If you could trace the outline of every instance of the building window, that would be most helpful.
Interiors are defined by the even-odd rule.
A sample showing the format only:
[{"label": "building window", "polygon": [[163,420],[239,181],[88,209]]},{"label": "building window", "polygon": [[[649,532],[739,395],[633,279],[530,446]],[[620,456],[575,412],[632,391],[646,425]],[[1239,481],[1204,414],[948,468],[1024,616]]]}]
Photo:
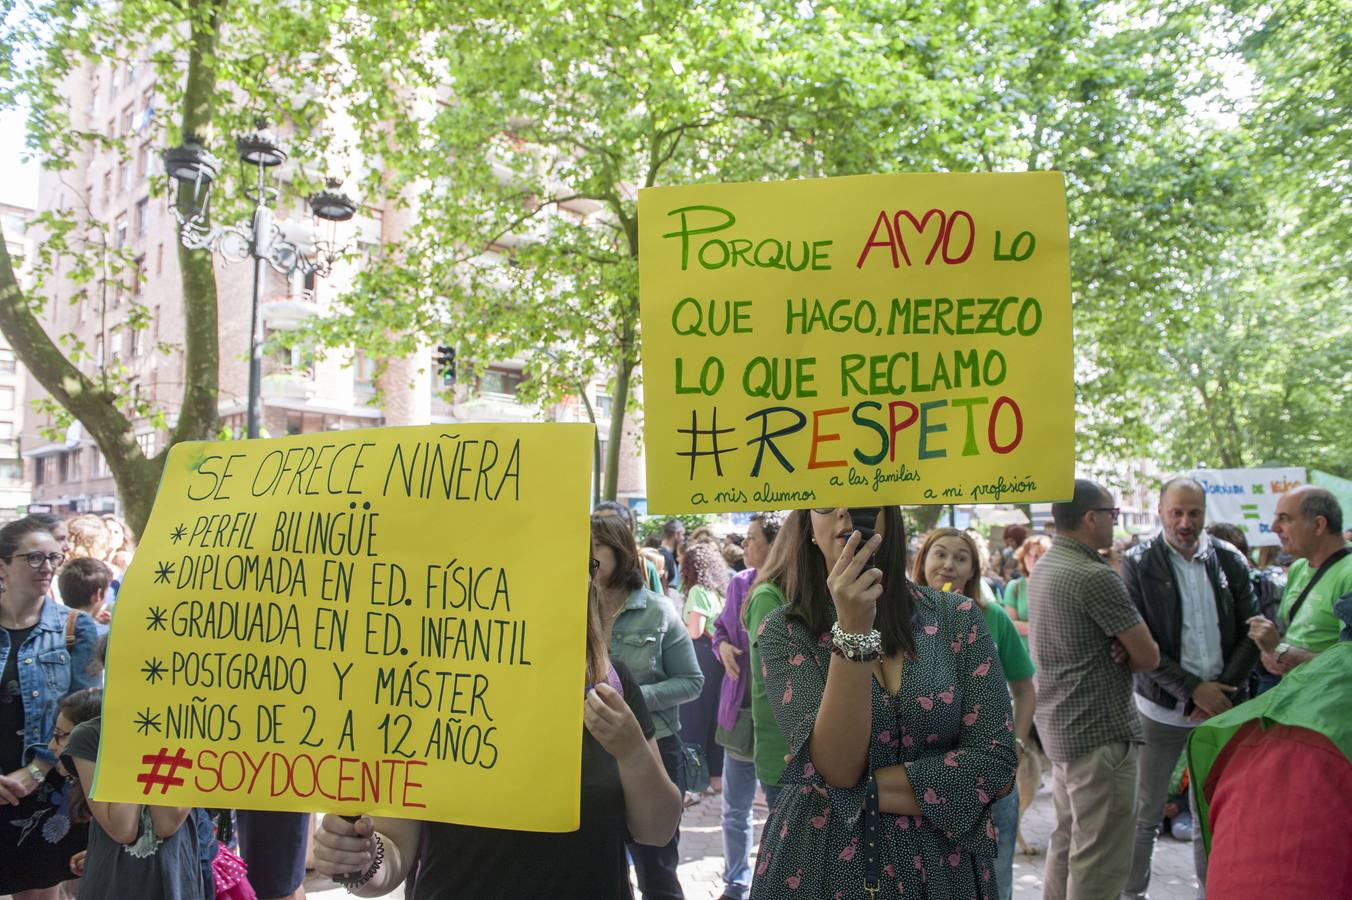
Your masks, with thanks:
[{"label": "building window", "polygon": [[160,243],[157,248],[156,255],[156,276],[161,275],[163,270],[164,250],[164,244]]},{"label": "building window", "polygon": [[120,128],[118,133],[122,136],[127,136],[131,134],[133,130],[133,125],[134,107],[129,105],[122,110],[120,121]]},{"label": "building window", "polygon": [[15,407],[15,388],[12,386],[0,386],[0,411],[12,411]]},{"label": "building window", "polygon": [[110,363],[114,365],[120,362],[123,348],[123,336],[121,330],[111,330],[109,337],[109,355]]},{"label": "building window", "polygon": [[120,215],[115,219],[114,230],[114,247],[119,250],[126,245],[128,236],[126,215]]},{"label": "building window", "polygon": [[356,390],[361,393],[373,392],[376,365],[374,360],[367,356],[364,351],[357,351],[354,361],[354,385]]},{"label": "building window", "polygon": [[142,254],[135,258],[132,276],[132,294],[138,296],[141,294],[148,279],[148,272],[145,254]]},{"label": "building window", "polygon": [[[0,375],[11,375],[15,374],[17,369],[15,353],[12,349],[4,348],[0,348]],[[1,426],[6,423],[0,423]]]},{"label": "building window", "polygon": [[597,418],[609,418],[611,413],[613,397],[601,389],[597,389],[594,405],[594,411]]},{"label": "building window", "polygon": [[67,460],[66,481],[81,481],[83,477],[82,468],[82,450],[76,449],[62,456]]},{"label": "building window", "polygon": [[142,131],[148,128],[153,124],[155,113],[154,92],[154,88],[149,88],[143,93],[140,119],[138,123],[138,131]]},{"label": "building window", "polygon": [[140,356],[143,352],[142,330],[130,325],[127,330],[127,339],[129,355],[133,359]]},{"label": "building window", "polygon": [[143,198],[136,203],[135,210],[135,234],[138,239],[144,238],[147,232],[149,223],[149,198]]},{"label": "building window", "polygon": [[103,202],[105,207],[111,204],[112,200],[112,170],[111,168],[103,174]]},{"label": "building window", "polygon": [[90,451],[92,458],[91,470],[96,478],[106,478],[111,476],[111,472],[106,459],[98,449],[97,447],[91,447]]},{"label": "building window", "polygon": [[136,439],[137,443],[144,455],[148,458],[153,456],[156,452],[157,438],[158,434],[154,431],[137,434]]},{"label": "building window", "polygon": [[522,372],[495,368],[491,368],[482,373],[479,379],[479,390],[481,394],[489,394],[515,398],[520,384],[523,379]]},{"label": "building window", "polygon": [[23,465],[21,460],[0,460],[0,479],[11,481],[21,481],[23,477]]},{"label": "building window", "polygon": [[123,160],[118,163],[117,170],[117,184],[119,192],[127,191],[131,189],[132,173],[132,168],[126,160]]},{"label": "building window", "polygon": [[101,368],[104,366],[104,343],[102,335],[96,336],[94,357],[96,367]]},{"label": "building window", "polygon": [[233,439],[239,440],[243,438],[247,432],[246,413],[242,412],[221,417],[222,425],[229,432]]}]

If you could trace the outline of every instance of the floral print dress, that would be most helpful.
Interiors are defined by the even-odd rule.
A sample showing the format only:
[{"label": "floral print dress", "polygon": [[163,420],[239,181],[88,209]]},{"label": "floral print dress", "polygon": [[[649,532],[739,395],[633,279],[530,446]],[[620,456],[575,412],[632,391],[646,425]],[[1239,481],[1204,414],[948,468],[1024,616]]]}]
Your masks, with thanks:
[{"label": "floral print dress", "polygon": [[[969,598],[919,587],[913,629],[916,656],[905,660],[899,693],[893,698],[873,679],[869,770],[905,764],[922,816],[881,815],[882,881],[878,896],[955,900],[996,897],[991,863],[997,852],[997,834],[990,815],[990,803],[1012,786],[1017,760],[1013,737],[1011,702],[997,653],[979,610]],[[832,661],[828,634],[812,634],[781,607],[764,619],[757,636],[766,688],[776,720],[792,755],[783,776],[781,793],[764,831],[751,891],[751,899],[814,898],[825,900],[865,900],[861,816],[867,778],[849,789],[830,788],[813,767],[808,746]]]}]

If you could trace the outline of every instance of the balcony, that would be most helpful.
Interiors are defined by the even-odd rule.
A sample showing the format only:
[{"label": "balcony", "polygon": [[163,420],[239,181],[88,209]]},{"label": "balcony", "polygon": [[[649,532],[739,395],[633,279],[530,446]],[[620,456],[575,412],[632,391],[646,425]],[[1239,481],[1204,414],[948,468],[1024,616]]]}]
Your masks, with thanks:
[{"label": "balcony", "polygon": [[266,329],[292,330],[300,326],[309,318],[319,314],[320,308],[313,291],[306,290],[293,294],[280,294],[266,300],[259,311]]},{"label": "balcony", "polygon": [[308,371],[289,371],[285,370],[265,374],[262,379],[261,392],[264,401],[308,401],[318,392],[318,384]]}]

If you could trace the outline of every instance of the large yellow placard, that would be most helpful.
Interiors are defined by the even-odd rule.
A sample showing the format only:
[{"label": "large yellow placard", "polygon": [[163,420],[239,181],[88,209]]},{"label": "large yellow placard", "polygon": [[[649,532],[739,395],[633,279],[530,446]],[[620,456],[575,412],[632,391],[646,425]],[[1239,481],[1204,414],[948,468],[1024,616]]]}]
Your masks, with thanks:
[{"label": "large yellow placard", "polygon": [[641,309],[649,507],[660,513],[848,505],[1062,500],[1071,494],[1074,462],[1074,398],[1067,224],[1062,176],[1046,172],[1015,174],[901,174],[765,183],[696,185],[643,190],[639,197]]},{"label": "large yellow placard", "polygon": [[118,598],[110,641],[102,739],[93,796],[98,800],[215,807],[373,814],[515,829],[566,831],[578,828],[587,587],[589,466],[594,434],[590,425],[527,424],[372,429],[250,441],[181,444],[171,449],[149,523]]}]

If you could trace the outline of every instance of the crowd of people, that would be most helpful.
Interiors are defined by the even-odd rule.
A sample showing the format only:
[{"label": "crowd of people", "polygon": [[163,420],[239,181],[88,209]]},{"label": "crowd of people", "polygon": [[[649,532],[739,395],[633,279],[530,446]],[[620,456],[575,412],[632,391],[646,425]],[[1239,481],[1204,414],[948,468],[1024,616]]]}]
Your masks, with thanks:
[{"label": "crowd of people", "polygon": [[[996,538],[948,527],[908,536],[900,508],[820,508],[755,514],[739,536],[670,522],[641,546],[631,509],[600,503],[592,514],[579,830],[561,835],[380,818],[323,816],[312,836],[310,816],[100,803],[85,796],[98,756],[101,640],[116,614],[116,594],[132,549],[128,529],[109,519],[29,516],[0,528],[0,892],[21,900],[115,898],[302,898],[308,842],[313,866],[363,897],[403,890],[413,900],[471,897],[630,898],[631,871],[645,900],[685,897],[678,873],[681,816],[694,803],[721,803],[724,899],[901,897],[1010,898],[1015,852],[1036,852],[1019,833],[1019,821],[1049,770],[1057,823],[1047,846],[1044,898],[1147,897],[1156,838],[1169,818],[1192,840],[1200,896],[1247,897],[1253,879],[1269,878],[1261,897],[1334,897],[1352,881],[1338,826],[1273,810],[1289,777],[1254,786],[1254,772],[1274,774],[1286,760],[1320,761],[1319,786],[1352,804],[1346,693],[1352,631],[1352,562],[1336,498],[1307,485],[1281,496],[1272,528],[1288,558],[1256,560],[1233,524],[1205,522],[1205,492],[1193,479],[1173,478],[1160,491],[1158,536],[1123,543],[1111,492],[1081,479],[1042,534],[1012,525]],[[1261,841],[1260,816],[1276,816],[1303,840]],[[769,816],[757,852],[753,824],[758,802]]]}]

